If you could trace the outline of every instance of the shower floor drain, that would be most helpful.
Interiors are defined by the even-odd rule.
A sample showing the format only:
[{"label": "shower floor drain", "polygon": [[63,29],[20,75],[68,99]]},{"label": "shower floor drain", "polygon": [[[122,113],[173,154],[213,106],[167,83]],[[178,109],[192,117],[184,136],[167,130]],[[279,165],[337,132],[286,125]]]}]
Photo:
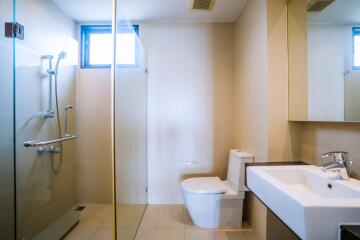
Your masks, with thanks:
[{"label": "shower floor drain", "polygon": [[79,206],[74,210],[77,211],[83,211],[81,210],[85,209],[85,206]]}]

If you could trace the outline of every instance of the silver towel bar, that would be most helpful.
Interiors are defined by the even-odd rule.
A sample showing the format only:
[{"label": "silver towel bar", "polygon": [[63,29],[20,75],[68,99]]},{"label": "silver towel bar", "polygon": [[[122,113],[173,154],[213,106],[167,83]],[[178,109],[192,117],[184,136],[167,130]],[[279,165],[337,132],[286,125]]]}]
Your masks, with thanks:
[{"label": "silver towel bar", "polygon": [[61,142],[77,139],[77,136],[73,135],[69,135],[62,138],[55,139],[49,140],[31,141],[24,142],[24,146],[27,147],[35,147],[48,145]]}]

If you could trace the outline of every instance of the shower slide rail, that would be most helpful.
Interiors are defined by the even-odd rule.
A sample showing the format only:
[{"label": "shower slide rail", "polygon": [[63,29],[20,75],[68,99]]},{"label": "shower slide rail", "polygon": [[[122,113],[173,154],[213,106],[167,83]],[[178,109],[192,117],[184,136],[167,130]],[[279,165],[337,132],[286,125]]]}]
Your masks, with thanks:
[{"label": "shower slide rail", "polygon": [[32,141],[28,141],[24,142],[24,146],[27,147],[36,147],[48,145],[61,142],[77,139],[77,136],[73,135],[68,135],[70,136],[64,136],[66,137],[56,139],[48,140]]}]

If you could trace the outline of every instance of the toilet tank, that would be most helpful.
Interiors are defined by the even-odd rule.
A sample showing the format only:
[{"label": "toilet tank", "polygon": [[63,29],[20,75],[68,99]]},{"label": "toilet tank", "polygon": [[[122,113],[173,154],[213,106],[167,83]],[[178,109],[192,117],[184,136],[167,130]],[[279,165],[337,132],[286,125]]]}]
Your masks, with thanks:
[{"label": "toilet tank", "polygon": [[228,169],[227,174],[227,181],[230,187],[235,191],[246,191],[248,190],[245,185],[245,163],[250,163],[254,162],[254,157],[253,155],[238,149],[232,149],[234,150],[230,150],[229,157]]}]

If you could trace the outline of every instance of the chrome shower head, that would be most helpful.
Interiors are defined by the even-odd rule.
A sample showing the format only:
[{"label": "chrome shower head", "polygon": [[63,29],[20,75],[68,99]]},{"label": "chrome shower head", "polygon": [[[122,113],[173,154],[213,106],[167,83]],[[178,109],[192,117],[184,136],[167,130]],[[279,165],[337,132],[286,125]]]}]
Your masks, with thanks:
[{"label": "chrome shower head", "polygon": [[67,55],[68,54],[64,51],[61,51],[58,56],[60,60],[61,59],[64,59]]},{"label": "chrome shower head", "polygon": [[65,51],[61,51],[58,56],[58,57],[55,68],[55,73],[57,76],[58,72],[58,71],[60,60],[62,60],[66,57],[67,53]]}]

